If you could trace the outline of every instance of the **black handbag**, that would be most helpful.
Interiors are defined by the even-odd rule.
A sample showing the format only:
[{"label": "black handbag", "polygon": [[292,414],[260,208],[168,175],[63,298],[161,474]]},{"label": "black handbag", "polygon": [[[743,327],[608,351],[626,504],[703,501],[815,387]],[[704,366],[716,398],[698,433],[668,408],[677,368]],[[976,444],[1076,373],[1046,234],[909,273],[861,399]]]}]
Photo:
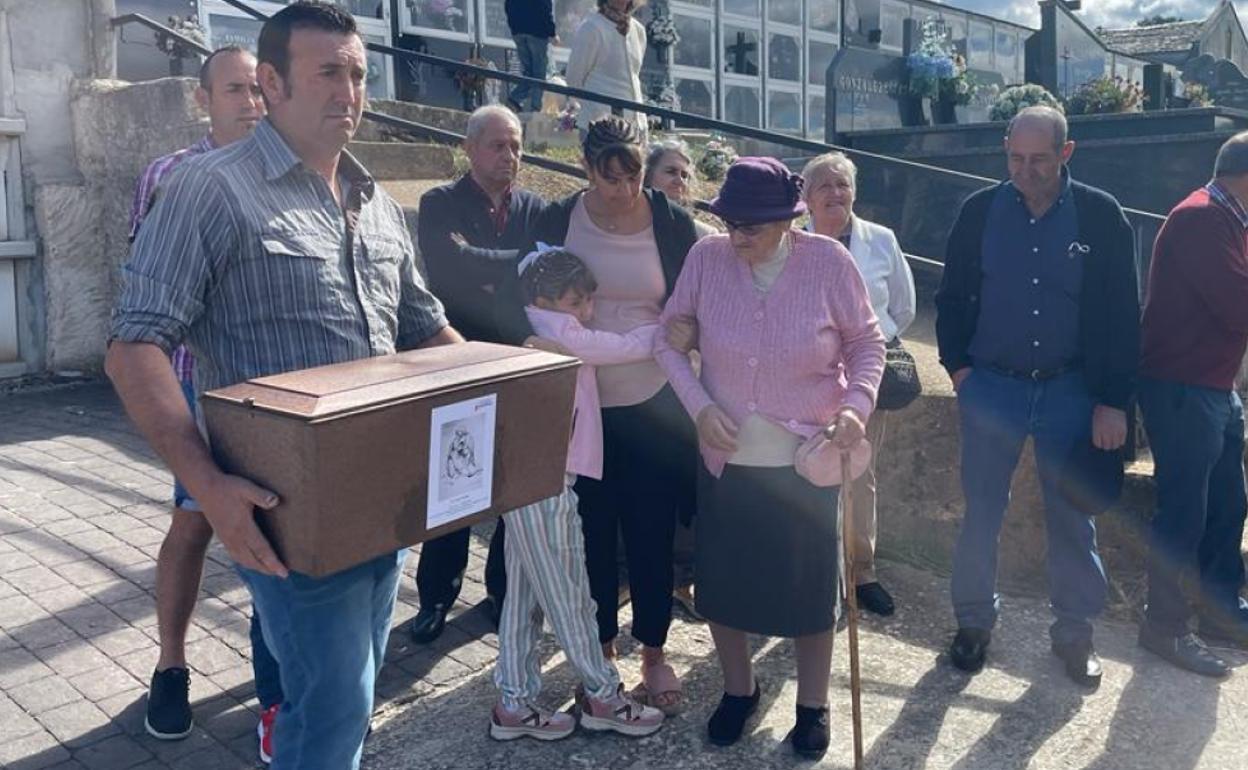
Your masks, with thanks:
[{"label": "black handbag", "polygon": [[885,366],[877,398],[876,409],[890,411],[903,409],[912,403],[923,392],[915,359],[902,345],[898,338],[887,344],[885,355]]}]

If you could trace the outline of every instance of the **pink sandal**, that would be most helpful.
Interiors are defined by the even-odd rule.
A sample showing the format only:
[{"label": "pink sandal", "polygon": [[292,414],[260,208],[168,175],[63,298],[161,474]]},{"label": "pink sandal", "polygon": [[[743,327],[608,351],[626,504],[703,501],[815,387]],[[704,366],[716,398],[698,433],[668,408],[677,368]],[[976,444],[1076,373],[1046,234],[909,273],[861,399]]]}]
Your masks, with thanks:
[{"label": "pink sandal", "polygon": [[[642,681],[630,692],[630,696],[640,703],[656,708],[666,716],[673,716],[680,713],[684,706],[682,683],[669,663],[663,662],[650,666],[642,665]],[[660,704],[659,699],[667,702]]]}]

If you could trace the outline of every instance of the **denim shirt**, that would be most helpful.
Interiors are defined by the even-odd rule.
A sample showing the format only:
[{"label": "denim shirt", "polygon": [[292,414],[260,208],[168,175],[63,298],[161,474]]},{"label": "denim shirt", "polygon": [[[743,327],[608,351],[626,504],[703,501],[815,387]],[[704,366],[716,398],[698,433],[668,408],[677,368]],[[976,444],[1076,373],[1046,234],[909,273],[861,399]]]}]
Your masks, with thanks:
[{"label": "denim shirt", "polygon": [[1079,315],[1085,246],[1078,243],[1078,218],[1068,171],[1063,168],[1061,193],[1049,210],[1037,218],[1031,213],[1017,189],[1010,183],[1000,186],[990,206],[982,243],[982,287],[978,323],[968,351],[974,363],[1021,371],[1050,370],[1071,364],[1080,358]]}]

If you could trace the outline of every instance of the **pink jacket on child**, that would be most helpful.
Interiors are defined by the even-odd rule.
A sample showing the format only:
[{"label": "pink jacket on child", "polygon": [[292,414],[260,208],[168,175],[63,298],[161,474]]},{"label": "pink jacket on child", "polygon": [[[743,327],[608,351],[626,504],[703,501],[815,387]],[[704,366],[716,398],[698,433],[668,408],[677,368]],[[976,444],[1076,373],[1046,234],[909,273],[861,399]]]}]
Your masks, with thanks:
[{"label": "pink jacket on child", "polygon": [[582,360],[583,364],[578,373],[574,405],[573,427],[569,447],[567,472],[601,480],[603,461],[603,432],[596,366],[631,363],[651,358],[658,326],[654,324],[645,325],[623,334],[586,329],[575,317],[569,314],[527,306],[525,310],[536,336],[556,342]]}]

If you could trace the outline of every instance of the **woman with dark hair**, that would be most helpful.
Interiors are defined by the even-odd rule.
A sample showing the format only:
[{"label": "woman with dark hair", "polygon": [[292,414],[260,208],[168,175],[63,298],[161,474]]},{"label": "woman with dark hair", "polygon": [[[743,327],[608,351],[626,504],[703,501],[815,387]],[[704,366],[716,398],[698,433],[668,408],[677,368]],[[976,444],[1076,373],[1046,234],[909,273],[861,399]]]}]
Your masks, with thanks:
[{"label": "woman with dark hair", "polygon": [[[642,363],[598,367],[604,434],[604,467],[601,481],[582,478],[574,488],[580,498],[591,594],[596,603],[600,640],[608,657],[615,655],[618,601],[617,542],[622,532],[633,612],[632,635],[642,644],[642,683],[633,695],[671,714],[682,702],[681,683],[662,654],[671,618],[673,579],[673,535],[678,512],[692,512],[696,464],[694,433],[658,364],[650,358]],[[549,206],[537,222],[532,240],[561,245],[583,258],[599,283],[591,328],[622,334],[656,322],[697,236],[691,215],[660,192],[642,189],[642,143],[636,124],[610,115],[589,125],[583,145],[583,164],[591,186]],[[504,286],[498,307],[498,327],[505,342],[544,345],[533,335],[516,281]]]},{"label": "woman with dark hair", "polygon": [[696,321],[702,371],[695,372],[687,355],[658,334],[655,354],[697,430],[704,464],[699,478],[696,557],[697,609],[708,621],[724,676],[724,694],[707,727],[710,741],[721,746],[736,743],[760,701],[760,686],[752,670],[748,633],[794,638],[798,681],[796,723],[789,739],[799,756],[820,758],[828,747],[828,688],[838,592],[838,501],[838,448],[856,453],[856,468],[864,468],[869,449],[862,440],[883,372],[884,342],[864,282],[849,252],[835,240],[792,228],[793,221],[804,213],[801,179],[774,158],[742,158],[731,167],[711,210],[724,221],[729,233],[704,238],[692,250],[662,316],[663,323],[685,316]]}]

